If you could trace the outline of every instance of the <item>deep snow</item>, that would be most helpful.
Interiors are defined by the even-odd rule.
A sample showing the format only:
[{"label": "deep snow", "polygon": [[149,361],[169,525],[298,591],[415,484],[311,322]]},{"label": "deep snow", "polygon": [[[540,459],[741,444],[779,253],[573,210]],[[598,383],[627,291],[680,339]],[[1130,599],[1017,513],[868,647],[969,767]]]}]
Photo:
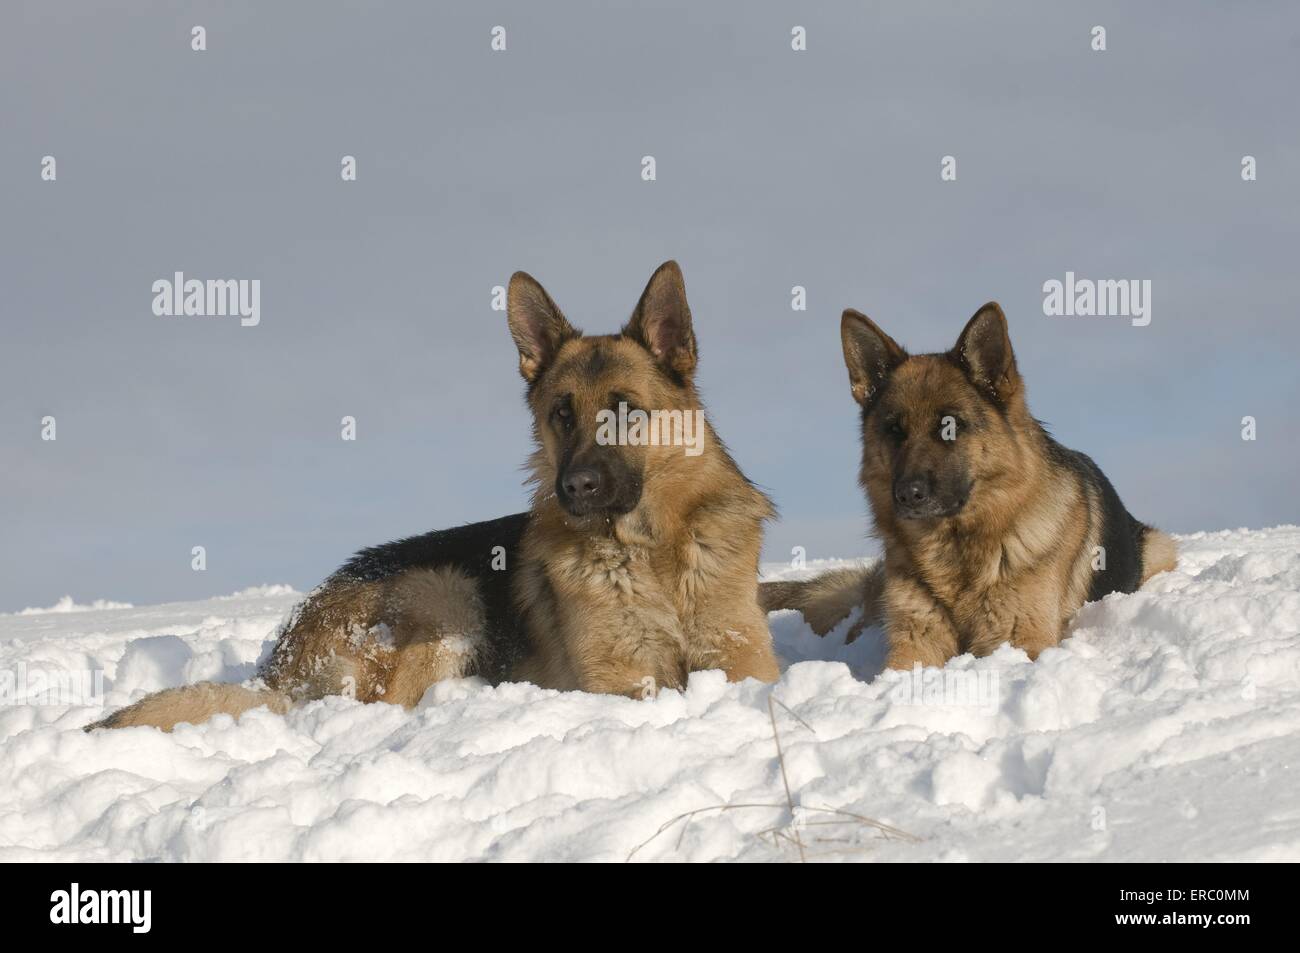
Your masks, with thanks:
[{"label": "deep snow", "polygon": [[[158,688],[205,679],[249,678],[276,625],[300,596],[283,586],[260,587],[208,601],[141,607],[104,603],[0,616],[0,848],[0,860],[624,860],[644,841],[634,860],[797,860],[796,832],[810,858],[860,860],[1298,860],[1300,849],[1300,527],[1205,533],[1180,538],[1182,564],[1141,591],[1083,607],[1066,642],[1034,662],[1006,647],[988,659],[958,658],[940,676],[876,677],[882,656],[878,629],[845,647],[842,630],[818,640],[793,612],[771,616],[779,649],[790,663],[778,685],[727,684],[719,672],[696,673],[687,690],[644,701],[464,681],[434,686],[416,712],[331,698],[278,717],[263,711],[164,734],[141,728],[87,735],[79,729],[102,714],[94,705],[49,704],[45,680],[59,673],[101,673],[106,705],[116,707]],[[768,710],[771,694],[796,816],[788,811]],[[832,810],[867,816],[913,836],[890,835]],[[705,811],[651,835],[686,811],[747,804],[778,805]]]}]

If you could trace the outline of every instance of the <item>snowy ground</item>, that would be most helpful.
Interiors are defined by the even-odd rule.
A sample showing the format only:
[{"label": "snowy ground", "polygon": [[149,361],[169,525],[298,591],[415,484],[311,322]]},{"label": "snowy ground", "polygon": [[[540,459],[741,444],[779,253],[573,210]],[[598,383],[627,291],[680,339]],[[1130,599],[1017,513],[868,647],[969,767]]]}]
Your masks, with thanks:
[{"label": "snowy ground", "polygon": [[[144,607],[104,602],[0,617],[0,860],[625,860],[638,847],[634,860],[798,860],[797,834],[811,860],[1300,860],[1300,527],[1184,536],[1180,570],[1155,579],[1145,591],[1085,606],[1064,645],[1031,663],[1016,650],[951,662],[941,681],[879,677],[879,631],[845,647],[842,632],[818,640],[794,613],[774,613],[771,624],[789,665],[777,686],[728,685],[717,671],[694,675],[687,690],[644,701],[464,681],[436,686],[415,712],[333,698],[280,717],[261,711],[167,734],[142,728],[88,735],[78,729],[102,713],[93,705],[52,704],[48,680],[62,672],[93,696],[95,671],[103,671],[104,703],[114,708],[155,689],[205,679],[241,680],[251,675],[267,638],[298,596],[285,587],[265,587],[209,601]],[[767,702],[770,694],[787,707],[774,706],[796,817],[788,812]],[[866,816],[912,836],[883,832],[849,815]]]}]

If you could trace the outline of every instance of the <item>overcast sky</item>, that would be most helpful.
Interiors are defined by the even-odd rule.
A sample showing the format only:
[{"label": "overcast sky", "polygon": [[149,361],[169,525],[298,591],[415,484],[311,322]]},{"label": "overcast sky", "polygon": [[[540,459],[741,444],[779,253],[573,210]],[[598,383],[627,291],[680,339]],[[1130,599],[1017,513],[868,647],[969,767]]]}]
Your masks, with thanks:
[{"label": "overcast sky", "polygon": [[[772,494],[783,516],[769,531],[766,559],[873,553],[857,479],[858,433],[837,333],[842,308],[862,309],[911,350],[945,349],[984,300],[1005,306],[1033,410],[1064,443],[1094,455],[1137,517],[1177,532],[1296,522],[1300,450],[1296,257],[1300,242],[1300,7],[1289,3],[661,3],[652,11],[621,3],[221,3],[6,3],[0,10],[0,388],[0,612],[51,603],[62,595],[148,602],[213,595],[268,581],[310,588],[360,545],[521,510],[529,429],[515,352],[490,292],[518,268],[537,276],[574,323],[594,333],[617,329],[655,266],[672,257],[683,266],[701,348],[700,382],[716,427],[747,474]],[[261,279],[261,324],[242,328],[237,317],[156,317],[151,284],[178,271],[190,277]],[[1042,284],[1066,275],[1152,281],[1151,322],[1044,315]],[[357,157],[358,181],[341,181],[341,157]],[[1258,181],[1241,180],[1242,155],[1257,157]],[[807,312],[791,311],[792,286],[807,287]],[[940,181],[942,156],[956,157],[957,181]],[[807,28],[807,51],[791,51],[792,26]],[[357,441],[340,439],[342,416],[357,418]],[[207,29],[207,51],[190,50],[193,25]],[[207,547],[207,571],[191,571],[193,546]],[[1106,52],[1090,49],[1092,26],[1106,27]],[[506,27],[507,51],[489,49],[495,25]],[[1258,440],[1240,439],[1245,415],[1257,418]],[[57,418],[57,440],[40,439],[45,415]],[[641,180],[644,155],[655,156],[657,181]],[[56,181],[40,178],[45,155],[56,157]]]}]

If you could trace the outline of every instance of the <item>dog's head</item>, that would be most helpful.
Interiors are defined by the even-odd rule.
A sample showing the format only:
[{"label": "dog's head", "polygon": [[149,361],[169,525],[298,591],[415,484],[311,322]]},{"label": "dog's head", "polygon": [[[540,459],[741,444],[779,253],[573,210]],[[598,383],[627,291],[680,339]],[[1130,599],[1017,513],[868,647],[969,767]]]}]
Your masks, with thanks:
[{"label": "dog's head", "polygon": [[1023,407],[1023,388],[1001,307],[989,302],[969,320],[953,348],[946,353],[911,356],[866,316],[850,309],[842,314],[841,337],[853,397],[862,407],[863,462],[860,476],[878,522],[895,527],[906,522],[915,532],[937,521],[960,516],[1011,477],[1024,452],[1017,435]]},{"label": "dog's head", "polygon": [[542,494],[552,487],[558,504],[572,517],[608,519],[632,512],[639,504],[648,478],[683,452],[682,446],[647,443],[645,426],[637,431],[638,412],[693,414],[688,426],[702,418],[693,380],[698,355],[680,267],[673,260],[656,269],[625,327],[616,335],[586,336],[571,325],[539,282],[521,271],[512,276],[508,292],[508,323],[518,350],[538,448],[531,464]]}]

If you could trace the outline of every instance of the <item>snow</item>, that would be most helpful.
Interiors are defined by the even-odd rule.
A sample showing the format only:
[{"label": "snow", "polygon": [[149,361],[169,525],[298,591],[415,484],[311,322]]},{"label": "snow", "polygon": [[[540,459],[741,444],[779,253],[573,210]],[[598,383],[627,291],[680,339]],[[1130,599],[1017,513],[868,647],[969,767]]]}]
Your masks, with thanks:
[{"label": "snow", "polygon": [[115,602],[107,600],[97,600],[87,605],[77,604],[70,595],[64,595],[52,606],[44,608],[31,607],[25,608],[15,614],[20,615],[62,614],[95,611],[107,609],[126,609],[133,608],[132,604],[124,602]]},{"label": "snow", "polygon": [[[823,641],[793,613],[773,613],[771,625],[787,664],[778,685],[727,684],[719,672],[695,673],[687,689],[644,701],[464,680],[435,685],[415,712],[332,697],[278,716],[263,710],[165,734],[144,728],[86,734],[79,729],[103,713],[94,703],[50,704],[50,685],[100,672],[104,704],[115,708],[159,688],[207,679],[250,678],[272,632],[300,596],[284,586],[265,586],[202,602],[132,608],[111,602],[0,619],[0,860],[627,860],[798,860],[798,839],[811,860],[1298,860],[1300,847],[1300,527],[1182,536],[1180,566],[1135,594],[1111,596],[1080,611],[1069,639],[1034,662],[1008,647],[985,659],[958,658],[943,670],[878,676],[882,655],[878,629],[845,647],[842,627]],[[789,813],[773,732],[774,715],[795,813]]]}]

